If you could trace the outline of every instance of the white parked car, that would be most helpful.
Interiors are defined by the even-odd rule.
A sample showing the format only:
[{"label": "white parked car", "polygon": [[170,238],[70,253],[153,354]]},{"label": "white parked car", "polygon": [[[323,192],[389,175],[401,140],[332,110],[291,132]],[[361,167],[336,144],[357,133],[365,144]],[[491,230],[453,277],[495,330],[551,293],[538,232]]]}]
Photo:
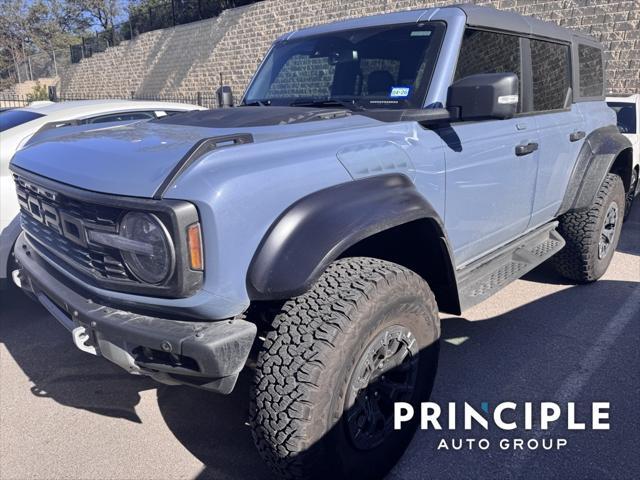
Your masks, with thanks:
[{"label": "white parked car", "polygon": [[20,231],[20,226],[18,216],[19,208],[13,180],[8,168],[10,160],[16,151],[46,132],[50,133],[51,129],[79,125],[154,119],[182,112],[205,109],[199,106],[179,103],[152,101],[115,100],[89,100],[56,103],[46,102],[37,102],[27,107],[0,110],[0,287],[8,282],[12,267],[11,256],[13,245]]},{"label": "white parked car", "polygon": [[640,170],[640,134],[637,132],[640,127],[640,94],[633,94],[625,96],[608,96],[606,100],[609,106],[616,112],[618,127],[621,133],[629,139],[632,144],[633,152],[633,171],[632,182],[633,188],[630,189],[627,198],[625,212],[628,214],[634,198],[640,191],[638,179]]}]

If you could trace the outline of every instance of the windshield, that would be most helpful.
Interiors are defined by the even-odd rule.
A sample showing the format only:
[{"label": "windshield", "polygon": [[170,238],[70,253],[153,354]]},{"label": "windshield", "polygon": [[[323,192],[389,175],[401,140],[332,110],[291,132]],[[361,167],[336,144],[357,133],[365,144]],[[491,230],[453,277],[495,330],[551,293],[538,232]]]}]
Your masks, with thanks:
[{"label": "windshield", "polygon": [[24,110],[14,109],[16,110],[9,110],[0,112],[0,133],[14,127],[25,123],[45,115],[33,112]]},{"label": "windshield", "polygon": [[635,134],[637,132],[636,125],[636,111],[634,103],[618,102],[609,102],[608,105],[616,112],[617,118],[617,124],[621,133]]},{"label": "windshield", "polygon": [[243,103],[247,105],[313,105],[320,106],[352,105],[365,108],[422,108],[444,31],[444,24],[437,22],[417,24],[382,26],[335,32],[309,37],[278,42],[265,60],[245,96]]}]

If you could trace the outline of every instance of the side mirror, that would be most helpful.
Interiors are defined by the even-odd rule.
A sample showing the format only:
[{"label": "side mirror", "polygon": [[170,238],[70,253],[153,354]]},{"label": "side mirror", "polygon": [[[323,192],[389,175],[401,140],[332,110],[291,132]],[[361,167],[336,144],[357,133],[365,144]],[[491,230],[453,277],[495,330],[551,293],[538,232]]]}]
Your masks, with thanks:
[{"label": "side mirror", "polygon": [[222,85],[224,86],[219,87],[217,91],[217,98],[219,107],[223,108],[232,107],[234,104],[233,99],[233,95],[231,87],[226,85]]},{"label": "side mirror", "polygon": [[487,74],[478,74],[465,77],[453,83],[449,88],[448,93],[447,106],[449,110],[454,109],[459,120],[467,120],[489,118],[507,119],[513,117],[517,111],[519,96],[519,87],[517,75],[511,73],[491,73]]}]

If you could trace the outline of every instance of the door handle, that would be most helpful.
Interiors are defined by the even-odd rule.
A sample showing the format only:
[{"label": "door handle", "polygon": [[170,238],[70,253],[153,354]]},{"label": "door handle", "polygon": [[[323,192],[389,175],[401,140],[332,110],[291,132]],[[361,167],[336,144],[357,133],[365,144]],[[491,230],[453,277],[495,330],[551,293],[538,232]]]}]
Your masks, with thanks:
[{"label": "door handle", "polygon": [[572,142],[578,141],[584,138],[586,134],[585,133],[584,131],[574,131],[569,135],[569,139],[571,143]]},{"label": "door handle", "polygon": [[515,152],[517,156],[523,156],[532,153],[537,150],[539,146],[538,143],[532,143],[534,142],[523,145],[519,145],[515,147]]}]

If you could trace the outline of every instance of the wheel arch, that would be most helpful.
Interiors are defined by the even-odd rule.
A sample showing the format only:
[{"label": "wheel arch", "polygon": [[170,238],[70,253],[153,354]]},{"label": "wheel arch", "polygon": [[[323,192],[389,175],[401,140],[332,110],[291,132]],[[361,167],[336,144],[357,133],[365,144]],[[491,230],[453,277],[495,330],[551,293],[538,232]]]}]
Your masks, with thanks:
[{"label": "wheel arch", "polygon": [[460,308],[452,254],[442,221],[433,207],[417,190],[409,178],[401,174],[386,174],[348,182],[313,193],[299,200],[282,213],[270,227],[251,261],[247,277],[247,286],[251,300],[281,300],[302,294],[309,289],[330,263],[339,258],[355,256],[367,256],[395,262],[420,274],[429,284],[435,295],[441,310],[449,313],[460,314]]},{"label": "wheel arch", "polygon": [[[418,274],[427,282],[434,293],[439,309],[444,312],[459,315],[461,311],[456,278],[448,243],[438,223],[433,218],[423,217],[379,232],[360,241],[350,247],[340,255],[340,258],[364,256],[392,262],[408,268]],[[391,245],[399,245],[403,248],[390,248]]]},{"label": "wheel arch", "polygon": [[633,158],[632,147],[628,147],[617,154],[610,168],[608,173],[613,173],[619,175],[622,179],[626,193],[628,192],[631,184],[632,173],[634,169],[633,164]]},{"label": "wheel arch", "polygon": [[557,215],[573,211],[583,210],[591,206],[596,195],[603,183],[608,173],[615,173],[621,176],[626,190],[628,190],[631,182],[632,162],[632,147],[630,141],[620,133],[616,126],[607,126],[595,130],[588,135],[579,153],[567,187],[563,201]]}]

